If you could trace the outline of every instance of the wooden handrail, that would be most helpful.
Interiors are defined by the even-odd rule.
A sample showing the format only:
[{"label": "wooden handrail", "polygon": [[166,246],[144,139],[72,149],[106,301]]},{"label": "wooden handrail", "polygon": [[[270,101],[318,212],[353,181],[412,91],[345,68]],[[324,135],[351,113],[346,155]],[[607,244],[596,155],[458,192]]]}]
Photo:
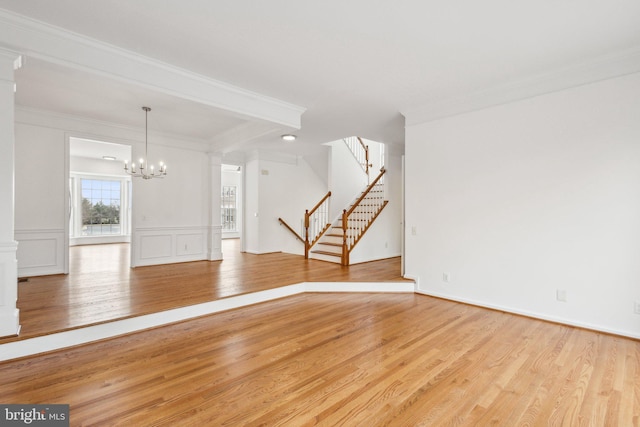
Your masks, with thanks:
[{"label": "wooden handrail", "polygon": [[322,206],[331,195],[331,191],[329,191],[310,211],[306,209],[304,218],[305,236],[304,242],[305,246],[305,259],[309,259],[309,252],[311,248],[319,239],[329,227],[329,223],[324,227],[317,236],[315,236],[313,241],[309,241],[309,236],[310,218],[320,206]]},{"label": "wooden handrail", "polygon": [[305,240],[291,227],[281,218],[278,218],[278,219],[282,226],[283,225],[291,232],[295,235],[296,238],[303,242],[305,242]]},{"label": "wooden handrail", "polygon": [[331,191],[329,191],[313,208],[309,211],[307,211],[308,215],[312,215],[322,204],[328,198],[331,196]]},{"label": "wooden handrail", "polygon": [[383,166],[380,173],[362,194],[359,198],[351,207],[348,211],[344,210],[347,216],[351,214],[357,207],[360,203],[377,183],[382,177],[385,174],[386,170]]},{"label": "wooden handrail", "polygon": [[382,209],[389,203],[385,200],[381,205],[379,209],[372,218],[369,218],[367,223],[358,236],[349,245],[348,238],[349,222],[349,217],[377,184],[381,179],[387,170],[382,166],[380,173],[366,189],[349,210],[343,210],[342,217],[342,231],[343,239],[342,243],[341,264],[346,266],[350,263],[349,259],[351,250],[354,248],[364,233],[379,214]]}]

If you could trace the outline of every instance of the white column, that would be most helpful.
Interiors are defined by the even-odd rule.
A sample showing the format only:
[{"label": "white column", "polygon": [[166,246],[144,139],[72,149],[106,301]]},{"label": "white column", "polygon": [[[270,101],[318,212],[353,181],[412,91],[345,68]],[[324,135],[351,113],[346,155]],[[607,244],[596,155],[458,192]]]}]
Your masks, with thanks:
[{"label": "white column", "polygon": [[14,125],[14,72],[20,63],[20,57],[17,53],[4,50],[0,50],[0,337],[15,335],[19,332],[19,311],[16,304],[17,300],[17,243],[14,238],[14,186],[15,172]]},{"label": "white column", "polygon": [[220,155],[209,152],[210,182],[210,214],[209,225],[208,248],[208,254],[207,256],[210,261],[223,259],[222,246],[221,204],[221,170],[222,160]]}]

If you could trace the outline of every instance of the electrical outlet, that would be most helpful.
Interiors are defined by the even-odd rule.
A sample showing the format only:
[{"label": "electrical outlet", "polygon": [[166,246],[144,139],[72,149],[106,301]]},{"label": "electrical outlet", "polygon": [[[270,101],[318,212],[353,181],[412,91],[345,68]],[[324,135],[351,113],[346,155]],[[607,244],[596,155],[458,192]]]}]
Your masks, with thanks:
[{"label": "electrical outlet", "polygon": [[450,281],[450,274],[445,272],[444,274],[443,272],[443,276],[442,279],[445,283],[449,283]]},{"label": "electrical outlet", "polygon": [[634,301],[634,313],[636,314],[640,314],[640,301]]},{"label": "electrical outlet", "polygon": [[567,295],[566,290],[561,289],[557,289],[556,296],[557,300],[563,302],[567,302]]}]

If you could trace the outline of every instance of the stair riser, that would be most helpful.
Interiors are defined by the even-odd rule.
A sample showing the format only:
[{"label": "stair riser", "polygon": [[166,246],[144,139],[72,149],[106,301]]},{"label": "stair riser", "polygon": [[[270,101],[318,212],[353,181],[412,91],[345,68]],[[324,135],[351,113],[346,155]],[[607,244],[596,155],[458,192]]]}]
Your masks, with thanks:
[{"label": "stair riser", "polygon": [[321,240],[325,243],[329,243],[342,244],[343,239],[342,236],[326,236]]},{"label": "stair riser", "polygon": [[317,243],[311,251],[316,250],[329,252],[334,253],[338,255],[341,255],[342,251],[342,247],[340,246],[329,245],[321,243]]},{"label": "stair riser", "polygon": [[328,256],[323,254],[318,254],[310,253],[310,258],[312,259],[331,262],[339,264],[341,263],[341,257]]}]

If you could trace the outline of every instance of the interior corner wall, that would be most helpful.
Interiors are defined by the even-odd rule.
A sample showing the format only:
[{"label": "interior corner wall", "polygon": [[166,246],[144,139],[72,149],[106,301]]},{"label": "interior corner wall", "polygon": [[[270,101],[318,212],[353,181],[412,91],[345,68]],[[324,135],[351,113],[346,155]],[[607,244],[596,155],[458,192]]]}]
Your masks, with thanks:
[{"label": "interior corner wall", "polygon": [[[328,144],[331,148],[330,184],[329,188],[332,192],[331,201],[331,218],[335,219],[342,213],[344,209],[348,209],[357,199],[369,183],[366,174],[346,144],[341,139]],[[371,172],[371,179],[378,175],[378,172]]]},{"label": "interior corner wall", "polygon": [[408,127],[406,131],[406,275],[416,279],[419,292],[579,326],[640,338],[640,314],[634,314],[634,301],[640,301],[640,83],[640,74],[632,74]]},{"label": "interior corner wall", "polygon": [[260,153],[246,163],[245,188],[245,226],[243,235],[247,252],[259,254],[273,252],[283,252],[304,255],[304,244],[295,237],[292,233],[279,223],[278,218],[283,218],[298,234],[303,235],[303,223],[305,209],[310,209],[326,194],[327,189],[322,180],[305,160],[300,157],[285,155],[279,156],[272,153]]}]

